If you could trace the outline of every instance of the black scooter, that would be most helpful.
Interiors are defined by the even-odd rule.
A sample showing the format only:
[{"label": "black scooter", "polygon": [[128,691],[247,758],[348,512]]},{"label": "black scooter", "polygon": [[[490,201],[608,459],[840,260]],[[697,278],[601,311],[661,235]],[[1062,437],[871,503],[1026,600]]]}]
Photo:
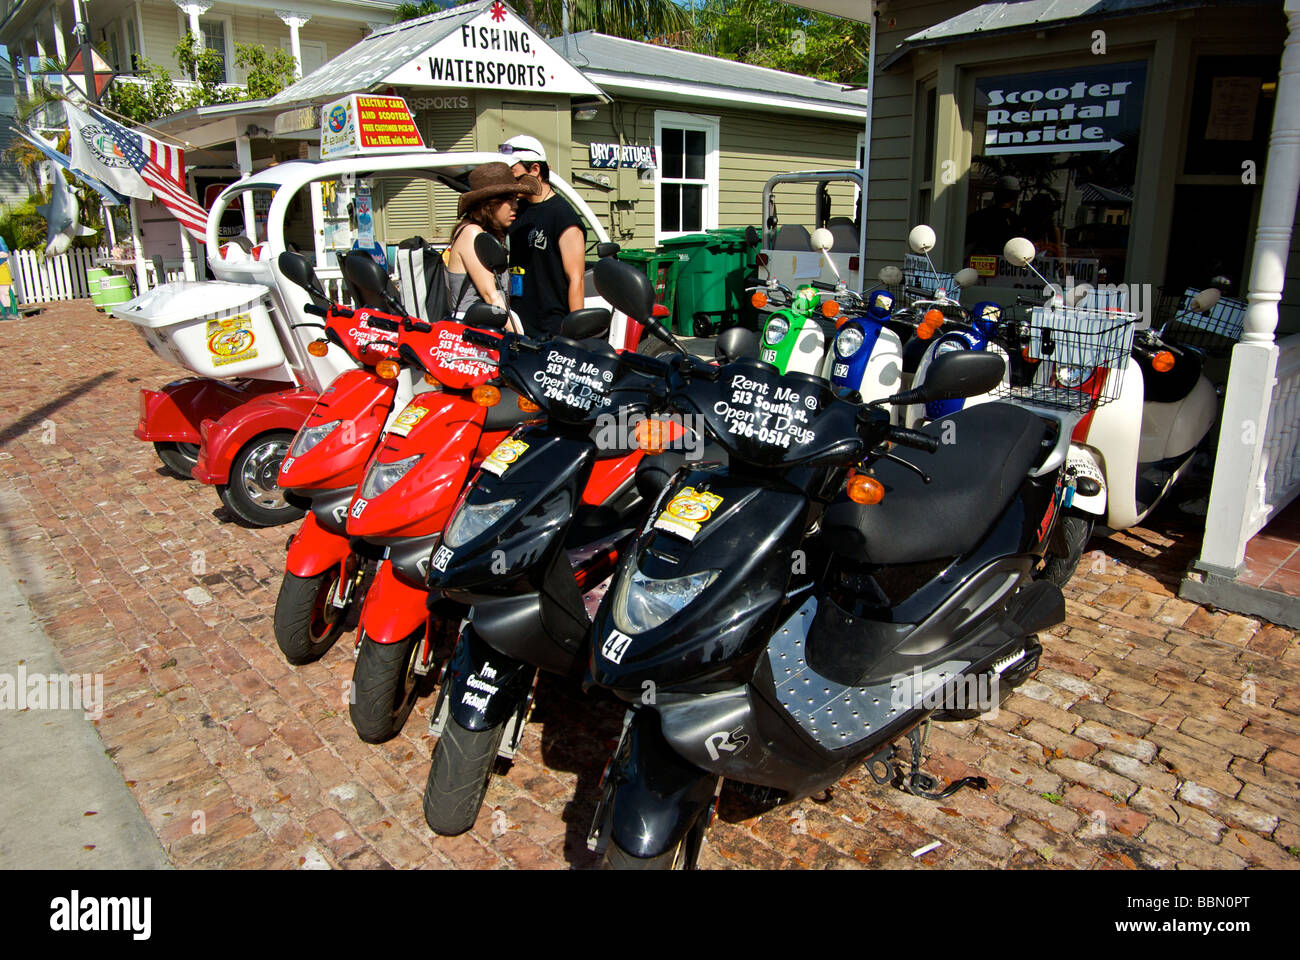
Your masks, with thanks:
[{"label": "black scooter", "polygon": [[438,736],[424,795],[425,819],[434,831],[446,835],[460,834],[474,826],[496,757],[511,758],[519,747],[540,670],[580,677],[586,663],[585,643],[594,611],[607,585],[620,551],[632,540],[647,508],[635,485],[635,468],[642,455],[634,443],[601,446],[601,415],[644,413],[659,385],[635,367],[637,360],[657,371],[654,361],[617,351],[601,338],[611,318],[608,310],[570,313],[560,335],[542,344],[520,335],[465,332],[465,340],[499,351],[500,376],[547,416],[545,421],[521,428],[489,455],[462,494],[428,567],[431,603],[471,607],[443,677],[430,731]]},{"label": "black scooter", "polygon": [[[776,802],[820,793],[864,759],[876,781],[936,799],[983,780],[969,777],[943,789],[921,770],[923,722],[974,715],[997,704],[981,701],[980,690],[1002,695],[1034,671],[1041,650],[1033,635],[1064,619],[1061,589],[1032,577],[1056,534],[1068,433],[1058,420],[1007,404],[987,403],[914,431],[891,426],[883,406],[977,395],[1000,381],[1004,361],[990,353],[958,352],[936,359],[923,387],[863,406],[835,395],[826,381],[746,360],[708,369],[683,356],[666,361],[670,407],[702,418],[727,461],[707,468],[677,469],[669,454],[651,521],[624,560],[595,619],[588,681],[631,703],[622,737],[605,774],[589,841],[608,867],[650,869],[694,866],[724,777]],[[612,264],[596,277],[606,299],[637,319],[647,316],[652,294],[646,279]],[[895,762],[892,744],[907,733],[913,746],[909,775]],[[918,467],[887,451],[887,442],[930,452]],[[865,458],[865,473],[844,479]]]}]

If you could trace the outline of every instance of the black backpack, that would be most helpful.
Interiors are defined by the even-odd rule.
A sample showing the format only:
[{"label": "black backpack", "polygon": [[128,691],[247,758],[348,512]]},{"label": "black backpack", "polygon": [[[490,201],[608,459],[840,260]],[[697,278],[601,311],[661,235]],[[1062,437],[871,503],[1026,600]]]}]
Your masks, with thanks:
[{"label": "black backpack", "polygon": [[418,236],[402,241],[397,247],[396,274],[404,308],[412,315],[431,322],[438,322],[447,318],[450,312],[446,266],[442,259],[443,249]]}]

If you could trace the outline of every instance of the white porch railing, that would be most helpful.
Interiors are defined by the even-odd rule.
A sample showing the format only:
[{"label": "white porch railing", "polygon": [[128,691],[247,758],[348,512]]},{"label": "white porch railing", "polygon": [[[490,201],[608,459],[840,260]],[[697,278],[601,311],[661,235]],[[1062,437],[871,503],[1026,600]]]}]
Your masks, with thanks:
[{"label": "white porch railing", "polygon": [[1277,513],[1287,506],[1300,492],[1300,333],[1278,342],[1279,355],[1261,453],[1260,476],[1257,483],[1258,499],[1247,526],[1247,537],[1253,536]]}]

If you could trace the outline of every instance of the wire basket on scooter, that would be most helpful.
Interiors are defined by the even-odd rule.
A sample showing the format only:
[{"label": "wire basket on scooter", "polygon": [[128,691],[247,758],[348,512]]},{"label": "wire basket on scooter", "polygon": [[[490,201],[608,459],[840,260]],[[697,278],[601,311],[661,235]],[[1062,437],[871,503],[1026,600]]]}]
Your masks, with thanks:
[{"label": "wire basket on scooter", "polygon": [[1027,404],[1085,412],[1119,397],[1123,379],[1122,373],[1132,350],[1134,331],[1139,315],[1131,311],[1050,305],[1033,307],[1028,324],[1020,328],[1020,343],[1014,346],[1021,352],[1021,359],[1033,370],[1032,379],[1013,377],[992,392],[998,397]]},{"label": "wire basket on scooter", "polygon": [[933,270],[925,257],[914,254],[907,254],[904,259],[903,274],[903,286],[906,292],[915,296],[933,296],[938,289],[942,288],[947,296],[955,300],[960,298],[961,288],[957,285],[954,273],[938,272]]},{"label": "wire basket on scooter", "polygon": [[1195,348],[1212,357],[1226,357],[1242,334],[1247,304],[1244,300],[1222,297],[1208,312],[1202,313],[1194,309],[1191,304],[1198,291],[1190,286],[1181,294],[1169,296],[1162,289],[1161,306],[1167,311],[1164,316],[1157,316],[1158,330],[1161,338],[1180,345]]}]

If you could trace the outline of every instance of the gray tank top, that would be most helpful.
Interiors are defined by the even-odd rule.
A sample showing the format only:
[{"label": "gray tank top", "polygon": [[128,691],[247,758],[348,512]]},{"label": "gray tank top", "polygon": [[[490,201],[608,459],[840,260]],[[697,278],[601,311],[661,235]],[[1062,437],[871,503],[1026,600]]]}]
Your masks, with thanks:
[{"label": "gray tank top", "polygon": [[[453,271],[448,265],[445,271],[448,287],[448,300],[452,317],[456,319],[462,318],[466,310],[475,303],[485,302],[468,273]],[[509,290],[505,274],[497,273],[494,277],[495,285],[508,309],[509,305]],[[454,243],[460,228],[458,228],[448,246],[448,251]]]}]

